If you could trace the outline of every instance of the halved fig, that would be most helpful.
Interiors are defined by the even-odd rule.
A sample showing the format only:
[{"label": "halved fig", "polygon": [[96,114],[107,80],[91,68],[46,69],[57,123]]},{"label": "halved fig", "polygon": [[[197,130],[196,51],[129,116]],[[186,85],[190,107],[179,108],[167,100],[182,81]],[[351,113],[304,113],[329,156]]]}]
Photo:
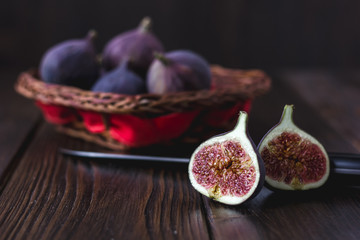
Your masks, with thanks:
[{"label": "halved fig", "polygon": [[238,120],[237,124],[233,130],[227,133],[213,137],[202,143],[194,152],[191,157],[189,165],[189,177],[192,185],[197,191],[206,196],[220,202],[231,205],[240,204],[255,196],[263,186],[265,173],[263,163],[251,139],[247,133],[247,120],[248,116],[246,112],[241,111]]},{"label": "halved fig", "polygon": [[266,171],[265,181],[267,186],[274,189],[289,190],[305,190],[318,188],[324,184],[328,179],[330,167],[329,158],[322,144],[312,136],[302,130],[294,124],[292,117],[294,105],[285,105],[280,122],[270,130],[262,139],[258,146],[259,152],[264,162]]}]

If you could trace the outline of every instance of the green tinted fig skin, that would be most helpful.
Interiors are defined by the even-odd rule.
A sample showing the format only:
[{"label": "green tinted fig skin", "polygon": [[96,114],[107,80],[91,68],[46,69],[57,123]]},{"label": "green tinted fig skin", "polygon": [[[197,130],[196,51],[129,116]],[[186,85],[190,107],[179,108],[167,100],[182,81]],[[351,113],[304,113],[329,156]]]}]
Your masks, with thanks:
[{"label": "green tinted fig skin", "polygon": [[90,89],[99,76],[100,70],[100,65],[96,55],[95,49],[92,42],[93,33],[89,32],[88,36],[83,39],[73,39],[62,42],[52,47],[46,51],[41,60],[39,69],[41,78],[44,82],[63,85],[73,86],[87,90]]},{"label": "green tinted fig skin", "polygon": [[122,65],[105,74],[101,77],[99,79],[94,85],[91,90],[95,92],[104,92],[122,94],[132,95],[141,94],[146,92],[146,86],[144,80],[138,75],[127,68],[127,62],[124,62]]},{"label": "green tinted fig skin", "polygon": [[127,31],[116,36],[111,39],[106,45],[103,52],[102,57],[102,62],[103,68],[107,71],[111,70],[122,64],[122,62],[129,60],[128,67],[136,72],[141,76],[145,76],[147,70],[154,58],[153,52],[163,52],[164,50],[163,44],[160,41],[150,30],[149,23],[144,23],[145,18],[138,28]]},{"label": "green tinted fig skin", "polygon": [[172,92],[189,91],[209,89],[211,85],[211,77],[210,66],[204,58],[194,52],[187,50],[178,50],[170,52],[163,55],[158,53],[156,55],[156,59],[152,62],[147,75],[147,88],[149,93],[162,94]]}]

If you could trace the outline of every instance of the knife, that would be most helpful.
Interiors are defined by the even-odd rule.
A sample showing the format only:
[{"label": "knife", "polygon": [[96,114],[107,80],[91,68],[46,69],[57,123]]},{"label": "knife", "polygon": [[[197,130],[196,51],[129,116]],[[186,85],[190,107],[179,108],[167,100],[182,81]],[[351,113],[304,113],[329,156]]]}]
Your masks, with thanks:
[{"label": "knife", "polygon": [[67,155],[86,158],[101,159],[123,160],[131,160],[146,161],[159,162],[180,163],[189,163],[189,158],[166,157],[161,156],[157,156],[135,155],[129,154],[111,153],[95,152],[74,150],[63,148],[59,148],[59,152],[65,155]]},{"label": "knife", "polygon": [[[111,153],[84,151],[68,149],[64,148],[60,148],[59,152],[65,155],[80,157],[84,158],[101,159],[124,160],[132,160],[147,161],[158,162],[181,163],[189,163],[189,158],[169,157],[157,156],[135,155],[129,154]],[[360,176],[360,154],[346,153],[332,153],[328,153],[331,164],[331,172],[340,175],[356,175]]]}]

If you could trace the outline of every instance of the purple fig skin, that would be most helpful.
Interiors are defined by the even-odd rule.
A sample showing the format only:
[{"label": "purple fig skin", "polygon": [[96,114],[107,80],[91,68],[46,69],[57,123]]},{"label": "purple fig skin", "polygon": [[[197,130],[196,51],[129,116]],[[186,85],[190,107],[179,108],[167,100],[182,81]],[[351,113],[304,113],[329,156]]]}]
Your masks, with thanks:
[{"label": "purple fig skin", "polygon": [[106,45],[103,52],[102,57],[102,63],[105,70],[108,71],[115,68],[120,65],[125,61],[129,61],[129,67],[138,73],[144,75],[154,58],[154,52],[163,52],[164,50],[163,44],[160,41],[150,30],[151,26],[151,19],[147,17],[142,20],[139,26],[135,29],[130,30],[120,34],[112,38]]},{"label": "purple fig skin", "polygon": [[147,84],[148,92],[151,93],[162,94],[171,92],[188,91],[209,89],[211,85],[211,77],[210,66],[204,58],[194,52],[187,50],[178,50],[169,52],[164,55],[156,53],[156,58],[151,65],[147,75]]},{"label": "purple fig skin", "polygon": [[84,39],[73,39],[62,42],[52,47],[45,52],[40,63],[40,75],[43,81],[48,83],[72,86],[84,89],[90,89],[99,76],[100,70],[100,65],[96,55],[95,49],[92,40],[96,34],[94,31],[90,31]]},{"label": "purple fig skin", "polygon": [[105,92],[121,94],[134,95],[144,93],[146,92],[146,86],[144,80],[138,75],[127,68],[127,62],[124,62],[121,66],[103,75],[94,85],[91,90],[95,92]]},{"label": "purple fig skin", "polygon": [[265,165],[261,156],[257,150],[257,146],[256,145],[252,139],[247,130],[246,134],[256,152],[257,158],[258,156],[259,170],[260,178],[259,183],[252,196],[244,202],[247,202],[252,199],[256,197],[260,192],[263,188],[265,184],[265,180],[266,172]]}]

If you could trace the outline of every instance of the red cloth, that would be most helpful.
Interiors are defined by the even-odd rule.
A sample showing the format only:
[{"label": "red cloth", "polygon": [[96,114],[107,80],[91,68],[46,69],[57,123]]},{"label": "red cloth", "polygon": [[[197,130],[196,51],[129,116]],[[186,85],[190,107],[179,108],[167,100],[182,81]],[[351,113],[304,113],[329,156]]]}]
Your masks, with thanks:
[{"label": "red cloth", "polygon": [[102,115],[96,112],[90,111],[78,110],[78,113],[82,116],[84,124],[87,130],[92,133],[100,133],[105,131],[106,129]]},{"label": "red cloth", "polygon": [[174,113],[163,116],[155,118],[154,121],[157,129],[159,133],[162,137],[162,140],[169,140],[178,137],[186,131],[200,111],[190,111],[192,112]]},{"label": "red cloth", "polygon": [[36,105],[42,110],[44,117],[48,122],[56,124],[66,124],[71,122],[75,120],[76,116],[74,111],[66,107],[57,105],[47,104],[38,101],[37,100]]},{"label": "red cloth", "polygon": [[[199,115],[200,111],[189,111],[191,112],[174,113],[154,118],[142,118],[131,115],[119,114],[113,114],[109,116],[109,130],[112,138],[126,145],[133,147],[137,147],[149,145],[176,138],[183,134],[190,126],[194,119]],[[101,133],[107,130],[104,121],[103,116],[99,113],[91,111],[77,110],[62,106],[47,104],[37,101],[36,104],[42,111],[46,120],[54,124],[67,124],[73,122],[78,117],[82,117],[84,125],[89,132],[96,134]],[[247,100],[239,103],[232,107],[227,109],[215,109],[205,114],[201,120],[206,125],[214,127],[220,126],[238,116],[240,109],[249,113],[251,106],[251,100]]]},{"label": "red cloth", "polygon": [[110,133],[113,138],[129,146],[136,147],[148,145],[175,138],[181,135],[190,125],[199,112],[197,111],[191,111],[193,112],[179,113],[175,113],[154,118],[148,119],[144,119],[130,115],[112,115],[110,118]]}]

